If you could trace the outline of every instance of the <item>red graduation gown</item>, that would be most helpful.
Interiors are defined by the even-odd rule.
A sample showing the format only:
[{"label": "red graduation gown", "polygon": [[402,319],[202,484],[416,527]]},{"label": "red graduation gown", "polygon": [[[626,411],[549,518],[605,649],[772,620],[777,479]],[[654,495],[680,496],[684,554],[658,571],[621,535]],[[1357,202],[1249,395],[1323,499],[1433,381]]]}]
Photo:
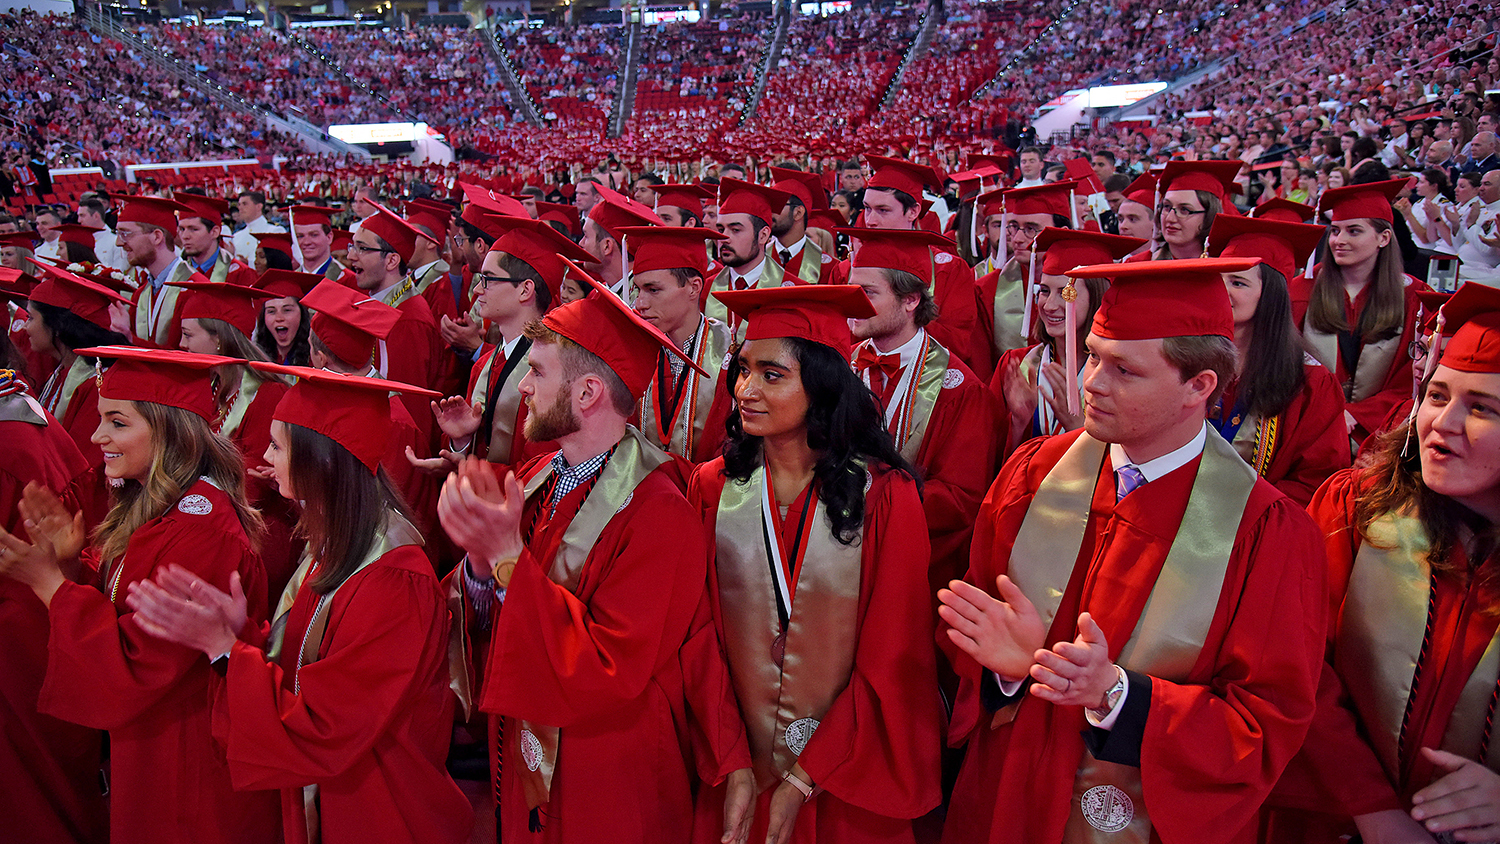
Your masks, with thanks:
[{"label": "red graduation gown", "polygon": [[[500,828],[504,840],[535,842],[678,842],[688,840],[692,822],[692,751],[685,710],[680,649],[687,639],[703,597],[709,544],[696,515],[675,484],[675,465],[669,462],[650,474],[604,529],[585,561],[574,593],[551,581],[544,572],[585,496],[581,487],[563,498],[551,520],[540,520],[509,584],[502,609],[495,614],[481,709],[505,716],[505,772],[519,764],[520,718],[561,728],[560,747],[548,802],[539,807],[542,833],[528,833],[528,807],[519,776],[501,774]],[[529,479],[546,465],[540,458],[517,474]],[[525,525],[540,505],[535,497],[522,516]]]},{"label": "red graduation gown", "polygon": [[[939,311],[938,319],[926,326],[926,330],[945,348],[976,372],[983,373],[987,378],[994,365],[988,344],[984,345],[981,312],[976,299],[976,284],[972,270],[966,262],[951,253],[939,252],[936,256],[936,272],[932,292]],[[846,260],[840,266],[841,278],[848,279],[852,261]]]},{"label": "red graduation gown", "polygon": [[[1226,842],[1254,831],[1245,829],[1308,729],[1322,653],[1326,593],[1318,532],[1302,510],[1262,480],[1253,489],[1234,542],[1223,589],[1199,659],[1183,685],[1151,677],[1149,707],[1139,748],[1143,792],[1156,841]],[[982,667],[950,645],[941,630],[938,639],[953,659],[961,683],[950,735],[951,744],[969,746],[950,804],[943,840],[955,844],[1009,840],[1048,844],[1062,840],[1088,725],[1081,707],[1062,708],[1029,695],[1020,702],[1014,721],[994,728],[979,695]],[[1147,484],[1116,505],[1113,474],[1106,457],[1079,557],[1046,643],[1075,639],[1077,614],[1088,610],[1104,631],[1115,659],[1131,634],[1179,526],[1200,459]],[[1012,544],[1037,486],[1079,435],[1072,433],[1027,441],[1007,463],[983,504],[975,533],[968,581],[994,594],[996,577],[1007,571]]]},{"label": "red graduation gown", "polygon": [[[1398,780],[1393,783],[1365,737],[1365,729],[1345,687],[1366,680],[1363,676],[1343,675],[1330,660],[1324,665],[1316,715],[1304,746],[1287,770],[1268,803],[1272,842],[1331,841],[1353,830],[1352,816],[1391,809],[1411,810],[1411,796],[1444,774],[1420,756],[1420,747],[1440,747],[1459,696],[1494,636],[1500,619],[1484,614],[1480,587],[1459,583],[1455,577],[1439,577],[1430,622],[1431,636],[1427,658],[1421,663],[1413,689]],[[1362,540],[1356,525],[1355,506],[1361,489],[1356,469],[1336,473],[1316,494],[1308,509],[1324,534],[1329,572],[1330,623],[1328,633],[1330,655],[1344,623],[1345,597]],[[1467,566],[1465,551],[1460,547],[1453,552],[1461,566]]]},{"label": "red graduation gown", "polygon": [[[1304,364],[1304,386],[1278,418],[1277,445],[1262,477],[1298,504],[1305,507],[1319,486],[1329,477],[1350,465],[1351,457],[1343,414],[1345,405],[1342,391],[1331,373],[1315,361]],[[1223,403],[1227,407],[1234,407],[1234,394],[1226,392]],[[1241,427],[1238,437],[1255,437],[1253,431]]]},{"label": "red graduation gown", "polygon": [[288,844],[307,842],[302,786],[318,783],[323,844],[375,844],[405,842],[464,842],[473,823],[469,803],[443,767],[450,740],[454,699],[448,688],[448,609],[426,556],[416,545],[390,551],[354,575],[337,590],[327,609],[328,623],[315,661],[297,670],[298,651],[320,597],[304,583],[289,613],[280,665],[267,662],[262,649],[242,641],[234,646],[225,677],[211,686],[214,734],[224,742],[233,784],[240,789],[280,789],[283,826]]},{"label": "red graduation gown", "polygon": [[[98,778],[101,744],[100,731],[67,722],[38,712],[38,699],[47,665],[48,609],[28,587],[8,578],[0,578],[0,637],[7,645],[0,649],[0,718],[7,740],[0,743],[0,815],[19,841],[89,842],[106,840],[107,813]],[[97,485],[90,467],[55,419],[43,427],[23,421],[0,421],[0,491],[0,523],[10,532],[25,536],[17,505],[26,484],[35,481],[57,493],[71,509]]]},{"label": "red graduation gown", "polygon": [[265,576],[226,494],[200,479],[178,503],[137,530],[101,588],[66,582],[55,594],[50,609],[49,663],[40,698],[40,711],[71,722],[110,731],[112,783],[110,829],[113,844],[236,842],[256,843],[278,841],[280,827],[275,793],[233,791],[223,753],[211,737],[208,686],[212,671],[204,654],[149,636],[136,625],[125,603],[128,584],[152,577],[158,567],[176,562],[219,589],[228,591],[230,572],[240,571],[249,601],[250,618],[259,622],[266,614]]},{"label": "red graduation gown", "polygon": [[[519,405],[513,431],[510,452],[512,459],[510,466],[519,467],[538,457],[555,453],[559,449],[555,441],[529,442],[523,433],[528,413],[527,404],[523,400]],[[478,380],[487,362],[498,350],[503,352],[503,347],[486,343],[480,356],[476,361],[469,375],[465,396],[472,404],[478,385]],[[499,374],[499,369],[491,369],[489,374],[493,378]],[[503,369],[504,361],[498,360],[494,363]],[[524,368],[526,364],[524,360],[517,365]]]},{"label": "red graduation gown", "polygon": [[[250,503],[260,511],[265,522],[266,534],[262,539],[260,556],[266,575],[268,597],[278,597],[300,560],[303,542],[293,535],[298,516],[291,503],[280,495],[275,482],[250,476],[247,470],[246,493]],[[256,394],[239,423],[228,436],[241,452],[247,469],[267,465],[265,454],[271,441],[270,430],[276,408],[289,387],[277,381],[270,380],[259,383]]]},{"label": "red graduation gown", "polygon": [[[937,683],[934,649],[922,637],[933,629],[933,615],[926,582],[928,540],[915,521],[921,505],[915,484],[898,473],[878,470],[867,493],[858,610],[859,631],[851,676],[818,725],[798,760],[821,791],[800,809],[791,839],[792,844],[856,844],[915,841],[911,822],[937,806],[940,800],[939,758],[944,715]],[[690,499],[710,529],[714,527],[725,482],[722,457],[699,466],[689,488]],[[703,844],[717,841],[723,830],[723,786],[705,789],[698,798],[694,840]],[[759,795],[751,841],[764,841],[771,789]],[[708,592],[716,624],[723,626],[717,579],[711,568]],[[749,760],[747,747],[718,754]]]},{"label": "red graduation gown", "polygon": [[[410,296],[398,306],[400,318],[384,342],[384,359],[378,344],[375,354],[375,363],[387,379],[430,389],[439,382],[439,354],[442,344],[431,310],[422,296]],[[424,444],[431,442],[431,435],[435,427],[428,397],[410,393],[400,396],[418,427]],[[427,452],[419,451],[419,456],[425,456]]]},{"label": "red graduation gown", "polygon": [[[1407,351],[1415,337],[1414,317],[1420,305],[1417,292],[1428,289],[1424,283],[1408,276],[1405,291],[1405,304],[1400,341],[1381,386],[1374,394],[1360,401],[1346,403],[1346,409],[1358,424],[1352,435],[1356,441],[1361,441],[1378,429],[1396,405],[1412,397],[1414,376],[1413,362]],[[1314,282],[1302,275],[1288,282],[1294,323],[1301,330],[1304,325]],[[1356,323],[1368,299],[1368,287],[1353,302],[1349,312],[1349,320]],[[1341,357],[1334,377],[1341,389],[1350,376]]]}]

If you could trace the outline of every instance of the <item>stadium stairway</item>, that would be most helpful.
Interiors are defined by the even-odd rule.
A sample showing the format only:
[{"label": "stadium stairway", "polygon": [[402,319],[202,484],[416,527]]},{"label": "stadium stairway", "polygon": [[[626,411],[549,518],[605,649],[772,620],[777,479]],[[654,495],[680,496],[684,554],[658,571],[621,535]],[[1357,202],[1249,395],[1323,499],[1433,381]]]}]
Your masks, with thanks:
[{"label": "stadium stairway", "polygon": [[913,63],[926,55],[938,28],[946,19],[947,13],[942,0],[930,0],[923,17],[923,21],[914,40],[889,81],[885,90],[878,100],[882,108],[891,105],[899,93],[906,70]]},{"label": "stadium stairway", "polygon": [[316,153],[345,154],[368,160],[372,156],[363,149],[334,138],[315,125],[299,118],[278,114],[257,106],[231,92],[170,56],[151,46],[123,27],[100,6],[87,4],[83,18],[86,26],[101,37],[120,42],[136,53],[223,106],[266,124],[270,128],[298,136],[309,150]]},{"label": "stadium stairway", "polygon": [[608,138],[617,138],[622,134],[633,108],[637,84],[643,31],[639,15],[634,15],[629,25],[626,47],[619,77],[619,83],[608,123]]},{"label": "stadium stairway", "polygon": [[752,118],[765,92],[771,73],[777,66],[786,41],[791,21],[790,10],[784,6],[778,6],[773,33],[763,61],[758,69],[751,95],[742,114],[740,125]]},{"label": "stadium stairway", "polygon": [[383,96],[344,69],[333,57],[326,54],[305,38],[290,30],[286,33],[288,41],[345,79],[351,88],[363,89],[386,107],[389,115],[406,122],[417,122],[417,118],[398,109]]},{"label": "stadium stairway", "polygon": [[513,112],[517,114],[531,126],[541,126],[542,121],[533,98],[521,82],[510,53],[501,40],[500,32],[486,26],[479,31],[478,36],[495,61],[504,84],[510,93]]}]

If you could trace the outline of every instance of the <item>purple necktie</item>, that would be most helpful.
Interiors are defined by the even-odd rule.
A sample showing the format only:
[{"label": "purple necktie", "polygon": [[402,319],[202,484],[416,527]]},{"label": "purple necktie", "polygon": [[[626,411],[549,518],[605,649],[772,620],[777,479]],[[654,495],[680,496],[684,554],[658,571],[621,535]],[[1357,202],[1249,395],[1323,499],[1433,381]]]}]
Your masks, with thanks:
[{"label": "purple necktie", "polygon": [[1133,491],[1146,482],[1146,478],[1136,466],[1128,464],[1116,470],[1117,492],[1117,503]]}]

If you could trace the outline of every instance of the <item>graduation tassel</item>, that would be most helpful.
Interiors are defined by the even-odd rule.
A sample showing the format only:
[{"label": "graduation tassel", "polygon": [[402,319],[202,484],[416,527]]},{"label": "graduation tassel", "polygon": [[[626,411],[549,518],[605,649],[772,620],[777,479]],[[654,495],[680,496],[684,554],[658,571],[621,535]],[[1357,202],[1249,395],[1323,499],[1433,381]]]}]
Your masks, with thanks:
[{"label": "graduation tassel", "polygon": [[1023,336],[1029,343],[1032,333],[1032,305],[1036,280],[1037,257],[1033,252],[1029,264],[1027,278],[1025,282],[1023,304]]},{"label": "graduation tassel", "polygon": [[1078,383],[1077,346],[1076,338],[1077,326],[1076,300],[1078,296],[1074,280],[1070,278],[1069,282],[1060,294],[1064,301],[1065,317],[1064,352],[1067,404],[1069,414],[1076,416],[1080,411],[1080,404]]},{"label": "graduation tassel", "polygon": [[1005,208],[1005,204],[1002,196],[1002,224],[998,256],[998,264],[995,269],[1002,269],[1008,262],[1008,230],[1009,220],[1008,213]]},{"label": "graduation tassel", "polygon": [[543,828],[540,817],[539,807],[530,809],[528,821],[528,831],[532,833],[538,833],[543,831]]},{"label": "graduation tassel", "polygon": [[[981,250],[977,233],[978,223],[978,219],[982,211],[980,203],[976,197],[971,204],[971,216],[969,230],[969,237],[972,253],[977,258],[980,254]],[[981,194],[983,191],[983,183],[981,178]]]},{"label": "graduation tassel", "polygon": [[1080,228],[1076,200],[1076,191],[1070,188],[1069,193],[1069,206],[1071,225],[1074,230],[1079,230]]}]

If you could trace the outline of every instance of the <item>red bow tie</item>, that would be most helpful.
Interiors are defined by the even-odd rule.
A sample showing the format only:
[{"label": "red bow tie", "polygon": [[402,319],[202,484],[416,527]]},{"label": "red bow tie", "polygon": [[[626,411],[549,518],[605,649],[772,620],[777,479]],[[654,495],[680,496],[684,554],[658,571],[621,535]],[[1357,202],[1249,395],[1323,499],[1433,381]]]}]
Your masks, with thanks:
[{"label": "red bow tie", "polygon": [[855,367],[858,372],[868,373],[872,390],[878,395],[883,395],[887,385],[895,379],[902,369],[899,353],[880,354],[870,345],[866,344],[860,348],[856,356]]}]

